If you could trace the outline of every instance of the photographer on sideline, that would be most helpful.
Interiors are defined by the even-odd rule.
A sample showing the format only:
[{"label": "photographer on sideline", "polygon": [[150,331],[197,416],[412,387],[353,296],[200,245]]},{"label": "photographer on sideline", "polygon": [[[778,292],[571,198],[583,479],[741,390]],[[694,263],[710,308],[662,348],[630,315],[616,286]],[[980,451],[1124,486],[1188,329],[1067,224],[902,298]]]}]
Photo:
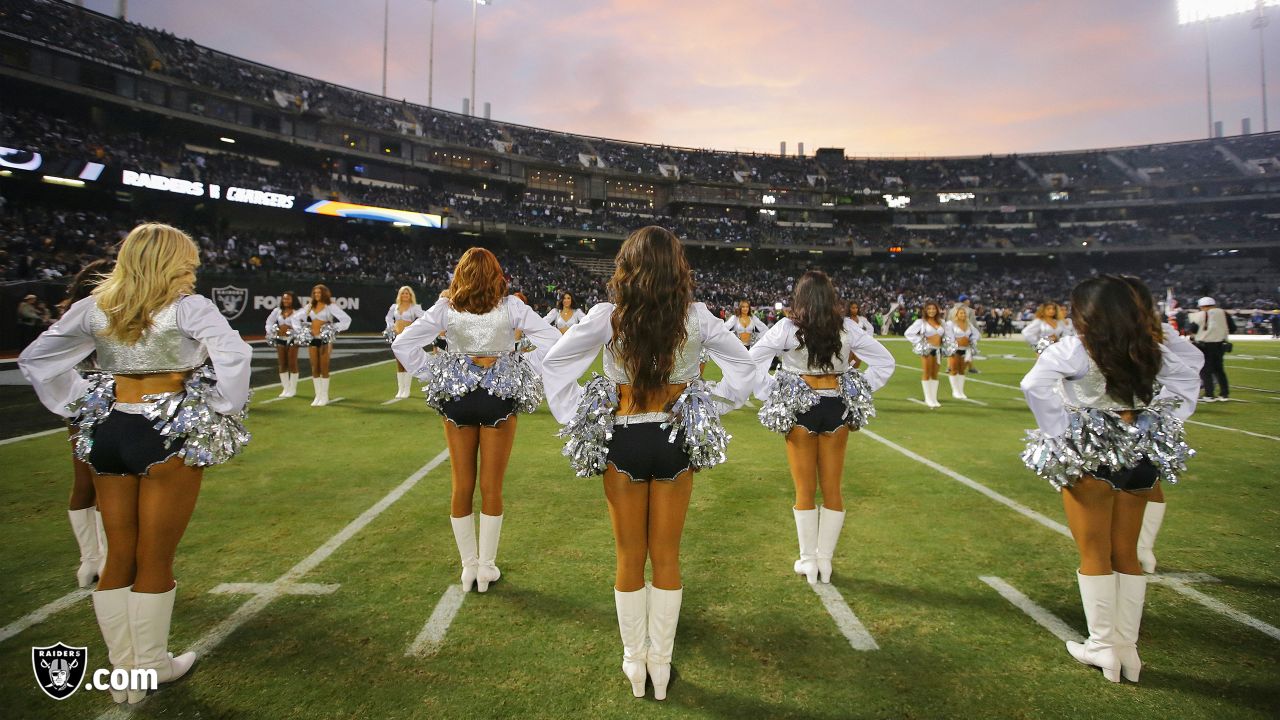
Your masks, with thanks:
[{"label": "photographer on sideline", "polygon": [[[1211,297],[1206,296],[1199,299],[1198,304],[1199,310],[1190,316],[1191,326],[1194,330],[1194,343],[1204,354],[1204,364],[1201,370],[1201,381],[1205,392],[1201,402],[1215,402],[1229,400],[1229,386],[1223,363],[1232,323],[1224,310],[1216,306],[1216,301]],[[1221,397],[1215,396],[1215,379],[1220,387]]]}]

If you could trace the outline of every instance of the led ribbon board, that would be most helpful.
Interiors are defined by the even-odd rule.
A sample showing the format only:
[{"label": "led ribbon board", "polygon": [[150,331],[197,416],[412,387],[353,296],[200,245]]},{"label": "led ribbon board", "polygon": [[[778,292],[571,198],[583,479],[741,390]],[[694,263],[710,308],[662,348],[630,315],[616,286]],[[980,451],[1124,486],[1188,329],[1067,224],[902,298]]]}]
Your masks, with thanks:
[{"label": "led ribbon board", "polygon": [[346,218],[371,220],[384,222],[403,223],[419,227],[442,228],[442,217],[438,215],[328,200],[321,200],[312,204],[304,210],[309,213]]}]

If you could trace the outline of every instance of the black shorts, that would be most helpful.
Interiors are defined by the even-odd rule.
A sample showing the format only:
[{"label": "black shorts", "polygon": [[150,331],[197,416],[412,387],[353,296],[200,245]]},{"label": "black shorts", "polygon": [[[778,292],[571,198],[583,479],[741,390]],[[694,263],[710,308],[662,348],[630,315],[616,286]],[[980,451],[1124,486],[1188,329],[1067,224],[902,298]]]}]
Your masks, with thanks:
[{"label": "black shorts", "polygon": [[476,389],[459,398],[446,401],[441,408],[441,414],[456,427],[472,427],[479,426],[494,427],[515,414],[515,400],[496,397],[486,390]]},{"label": "black shorts", "polygon": [[844,420],[846,408],[843,398],[821,396],[818,403],[809,410],[796,416],[796,426],[804,428],[811,434],[832,434],[845,424]]},{"label": "black shorts", "polygon": [[1101,465],[1092,475],[1109,483],[1117,490],[1132,492],[1137,491],[1148,491],[1153,488],[1159,476],[1158,468],[1147,458],[1143,458],[1137,465],[1129,468],[1114,469],[1106,465]]},{"label": "black shorts", "polygon": [[331,340],[323,340],[319,338],[313,337],[308,344],[312,347],[320,347],[327,346],[331,344]]},{"label": "black shorts", "polygon": [[293,344],[290,338],[277,336],[275,337],[269,338],[269,342],[272,346],[280,348],[286,348],[294,345]]},{"label": "black shorts", "polygon": [[153,427],[153,422],[141,415],[114,411],[92,428],[93,441],[88,460],[95,473],[102,475],[146,475],[152,466],[165,461],[173,456],[183,447],[184,441],[176,438],[167,448],[160,432]]},{"label": "black shorts", "polygon": [[617,424],[608,446],[606,461],[615,471],[625,474],[632,482],[661,481],[673,481],[682,473],[690,469],[690,460],[685,445],[684,432],[679,433],[674,442],[669,442],[670,430],[657,421],[627,425]]}]

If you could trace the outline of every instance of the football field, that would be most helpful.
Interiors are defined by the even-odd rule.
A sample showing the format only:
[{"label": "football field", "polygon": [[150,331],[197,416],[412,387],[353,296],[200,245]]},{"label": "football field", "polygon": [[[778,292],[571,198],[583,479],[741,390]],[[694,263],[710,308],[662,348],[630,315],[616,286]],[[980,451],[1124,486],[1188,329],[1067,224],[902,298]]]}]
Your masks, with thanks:
[{"label": "football field", "polygon": [[1022,341],[986,340],[965,401],[952,400],[943,378],[939,410],[921,405],[918,362],[901,339],[886,341],[900,368],[876,398],[878,418],[850,439],[844,487],[847,516],[830,586],[813,588],[791,570],[797,552],[790,480],[781,437],[761,428],[751,407],[728,414],[729,462],[697,476],[682,547],[685,592],[668,701],[635,700],[624,677],[612,594],[613,540],[599,479],[573,477],[547,409],[522,418],[506,483],[499,580],[486,594],[460,593],[458,557],[448,522],[449,468],[440,419],[419,398],[386,404],[396,388],[390,360],[333,375],[331,407],[310,408],[311,387],[304,377],[295,399],[273,402],[277,387],[258,391],[248,423],[255,437],[244,455],[206,473],[199,505],[177,556],[178,594],[169,649],[201,652],[193,673],[125,713],[103,692],[82,690],[57,703],[36,687],[30,648],[58,643],[89,647],[89,670],[108,665],[87,593],[73,586],[77,555],[64,510],[71,481],[70,447],[61,432],[0,443],[0,713],[6,718],[560,718],[851,718],[1267,718],[1280,707],[1280,343],[1239,341],[1226,363],[1236,401],[1201,405],[1186,430],[1197,456],[1182,483],[1166,489],[1169,506],[1141,632],[1142,683],[1114,685],[1067,655],[1062,640],[1086,632],[1075,580],[1076,556],[1058,494],[1024,468],[1018,457],[1031,416],[1016,385],[1035,357]]}]

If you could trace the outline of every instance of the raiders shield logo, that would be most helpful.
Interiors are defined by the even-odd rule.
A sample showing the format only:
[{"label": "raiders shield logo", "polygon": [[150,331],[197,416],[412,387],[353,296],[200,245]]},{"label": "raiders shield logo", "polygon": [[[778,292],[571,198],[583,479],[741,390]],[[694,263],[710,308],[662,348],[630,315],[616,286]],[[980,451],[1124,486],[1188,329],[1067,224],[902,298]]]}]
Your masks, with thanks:
[{"label": "raiders shield logo", "polygon": [[221,313],[229,320],[233,320],[239,317],[247,307],[248,302],[248,289],[231,286],[212,288],[212,299],[219,308]]},{"label": "raiders shield logo", "polygon": [[87,647],[70,647],[60,642],[52,646],[32,648],[32,664],[37,683],[44,692],[56,701],[68,698],[80,687],[85,675],[88,656]]}]

